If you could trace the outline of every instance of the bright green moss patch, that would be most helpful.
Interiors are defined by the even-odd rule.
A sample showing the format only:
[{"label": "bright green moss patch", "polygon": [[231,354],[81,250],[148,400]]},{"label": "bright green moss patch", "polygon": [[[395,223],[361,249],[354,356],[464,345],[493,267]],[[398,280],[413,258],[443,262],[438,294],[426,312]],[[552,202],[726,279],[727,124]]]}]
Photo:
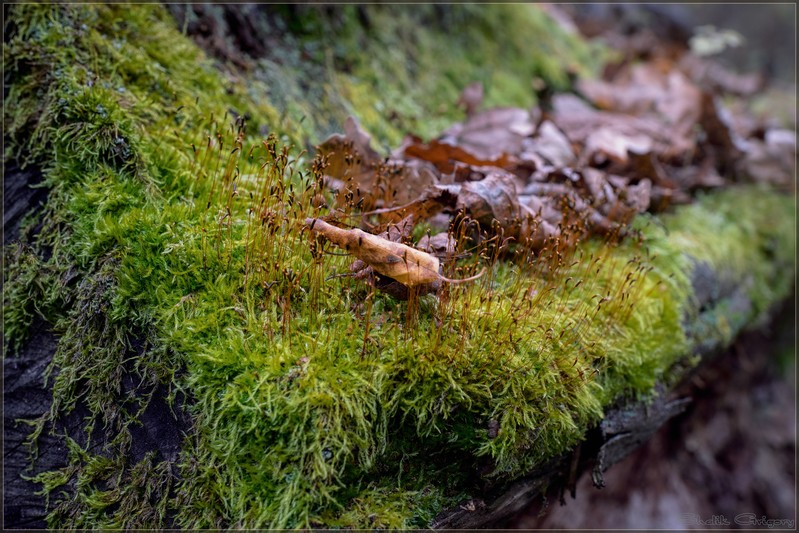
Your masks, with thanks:
[{"label": "bright green moss patch", "polygon": [[[96,455],[70,440],[70,466],[38,477],[52,497],[52,527],[162,527],[171,513],[176,525],[189,528],[372,527],[425,527],[441,509],[454,505],[478,486],[477,471],[498,480],[515,477],[570,449],[618,397],[645,397],[702,338],[684,327],[695,316],[706,319],[706,332],[727,339],[789,292],[795,270],[795,201],[767,190],[742,188],[706,197],[657,222],[641,223],[640,236],[620,243],[584,242],[563,256],[518,249],[500,260],[487,245],[447,274],[457,278],[487,267],[487,274],[475,283],[451,286],[409,305],[343,275],[353,258],[332,254],[330,246],[309,236],[301,221],[328,212],[311,206],[313,196],[325,193],[310,158],[287,145],[288,137],[301,137],[298,128],[264,140],[258,130],[295,127],[264,101],[255,102],[240,85],[229,86],[189,41],[179,35],[160,6],[13,6],[14,34],[4,48],[10,89],[6,117],[10,156],[43,165],[50,194],[42,231],[30,248],[8,248],[10,285],[4,299],[7,346],[18,346],[35,312],[47,317],[61,336],[53,364],[53,411],[37,423],[36,432],[81,402],[91,413],[82,442],[98,428],[109,443]],[[373,32],[385,43],[379,55],[353,54],[352,72],[330,78],[330,93],[369,102],[357,110],[361,120],[391,143],[406,127],[391,125],[375,97],[401,103],[403,120],[420,121],[439,105],[451,106],[470,71],[451,65],[441,80],[420,50],[443,51],[452,44],[433,33],[420,33],[414,75],[393,72],[380,54],[396,54],[401,31]],[[129,428],[158,384],[184,393],[193,423],[176,466],[150,455],[134,465],[123,460],[130,447]],[[543,28],[533,6],[503,6],[471,30],[484,39],[458,53],[476,54],[483,69],[501,49],[514,61],[524,62],[520,41],[506,49],[487,41],[523,38],[506,28]],[[734,283],[753,305],[734,316],[720,310],[734,304],[722,290],[714,303],[720,312],[707,314],[692,300],[691,269],[696,260],[711,265],[725,287]],[[522,85],[499,68],[490,72],[489,103],[522,104]],[[375,29],[404,14],[398,6],[370,9]],[[555,78],[563,71],[534,62],[523,73]],[[284,114],[303,113],[316,106],[286,97]],[[342,57],[361,40],[353,26],[344,32]],[[448,108],[425,125],[435,131],[451,116]],[[468,18],[489,6],[463,6]],[[125,377],[136,377],[133,391],[122,386]],[[375,91],[371,84],[393,89],[398,94]]]},{"label": "bright green moss patch", "polygon": [[795,271],[796,235],[796,221],[795,198],[789,195],[769,192],[767,188],[736,188],[719,194],[705,196],[696,207],[685,209],[680,217],[668,218],[669,239],[685,253],[701,261],[705,261],[721,275],[720,284],[725,285],[735,284],[737,290],[743,290],[753,301],[750,316],[740,316],[736,329],[768,310],[771,305],[788,295],[794,280],[791,274]]}]

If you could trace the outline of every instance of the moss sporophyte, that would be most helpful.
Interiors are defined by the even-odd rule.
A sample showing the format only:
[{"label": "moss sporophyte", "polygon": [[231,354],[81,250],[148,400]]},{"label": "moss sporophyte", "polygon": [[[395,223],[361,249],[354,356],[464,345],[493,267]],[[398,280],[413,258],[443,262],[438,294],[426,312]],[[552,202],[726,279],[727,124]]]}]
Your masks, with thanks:
[{"label": "moss sporophyte", "polygon": [[[637,217],[631,238],[587,239],[578,225],[540,248],[490,237],[474,240],[475,225],[462,218],[451,228],[455,260],[442,262],[442,276],[457,280],[486,273],[469,283],[443,283],[439,290],[402,301],[350,275],[351,258],[308,229],[307,219],[347,222],[358,218],[357,201],[342,201],[325,186],[324,163],[297,149],[303,135],[290,110],[281,112],[241,83],[229,82],[177,28],[162,6],[13,5],[4,53],[8,94],[4,118],[9,157],[42,167],[48,203],[27,229],[42,226],[26,243],[7,246],[4,292],[4,338],[10,355],[21,346],[34,316],[43,316],[60,336],[47,381],[53,392],[52,410],[35,422],[33,439],[79,406],[90,414],[81,434],[68,439],[69,465],[35,477],[49,496],[50,527],[157,528],[174,524],[184,528],[426,527],[438,511],[465,499],[477,485],[470,472],[481,462],[490,479],[510,479],[575,446],[611,402],[623,397],[644,398],[700,340],[684,327],[685,317],[698,312],[691,296],[690,268],[702,261],[741,281],[754,306],[738,322],[710,321],[701,335],[727,338],[789,292],[795,267],[794,200],[766,189],[745,186],[706,196],[657,220]],[[179,457],[174,462],[153,454],[130,461],[131,429],[159,387],[191,420]],[[370,83],[336,73],[337,93],[353,99]],[[399,130],[376,115],[363,120],[391,142]],[[519,6],[497,6],[500,19],[509,23]],[[444,48],[446,39],[422,32],[422,40]],[[287,132],[264,135],[259,130],[281,124]],[[389,25],[388,12],[376,10],[375,19]]]}]

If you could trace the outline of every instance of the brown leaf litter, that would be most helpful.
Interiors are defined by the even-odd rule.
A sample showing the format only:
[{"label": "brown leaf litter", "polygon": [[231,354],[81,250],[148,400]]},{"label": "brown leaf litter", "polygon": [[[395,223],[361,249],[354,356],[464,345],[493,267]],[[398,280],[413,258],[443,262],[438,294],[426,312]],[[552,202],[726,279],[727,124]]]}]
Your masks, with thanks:
[{"label": "brown leaf litter", "polygon": [[[736,181],[764,182],[794,191],[796,133],[755,119],[742,104],[726,108],[720,94],[750,95],[761,86],[761,77],[735,75],[704,59],[697,58],[676,42],[652,51],[653,36],[636,40],[617,37],[618,46],[626,47],[621,61],[607,66],[602,79],[576,81],[576,93],[553,94],[545,109],[499,108],[477,111],[482,102],[482,86],[478,81],[466,88],[456,104],[466,110],[466,120],[449,128],[437,138],[425,141],[410,134],[389,157],[382,157],[370,146],[370,138],[352,117],[345,122],[343,135],[332,135],[317,148],[317,162],[324,170],[326,185],[336,193],[336,210],[360,213],[362,229],[342,229],[316,218],[305,222],[315,231],[359,258],[351,267],[353,276],[404,300],[410,289],[434,293],[448,279],[441,276],[439,257],[455,257],[455,241],[451,231],[455,220],[469,220],[478,230],[468,236],[478,241],[496,234],[539,251],[564,235],[565,228],[581,227],[583,235],[623,236],[631,220],[639,213],[664,211],[673,205],[690,202],[696,191],[726,186]],[[423,222],[442,233],[424,238],[415,248],[410,238],[415,223]],[[362,230],[375,230],[374,221],[385,230],[377,235]]]}]

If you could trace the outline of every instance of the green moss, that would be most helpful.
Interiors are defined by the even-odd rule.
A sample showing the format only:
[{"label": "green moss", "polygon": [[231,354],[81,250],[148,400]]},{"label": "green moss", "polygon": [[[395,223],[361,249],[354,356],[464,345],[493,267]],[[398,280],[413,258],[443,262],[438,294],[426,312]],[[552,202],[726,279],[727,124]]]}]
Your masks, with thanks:
[{"label": "green moss", "polygon": [[17,243],[10,243],[4,250],[4,264],[9,266],[4,270],[3,290],[4,312],[3,322],[4,330],[4,354],[8,351],[17,352],[28,336],[28,332],[35,315],[50,316],[53,308],[58,306],[58,292],[55,288],[59,283],[51,265],[46,264],[30,247]]},{"label": "green moss", "polygon": [[126,468],[120,457],[113,458],[88,454],[75,440],[65,437],[71,464],[61,469],[44,473],[36,478],[42,483],[44,493],[48,495],[72,482],[74,489],[74,494],[63,491],[49,518],[52,523],[69,523],[77,527],[119,529],[154,529],[163,524],[169,507],[171,487],[174,481],[170,465],[165,462],[155,463],[153,453],[148,454],[131,468]]},{"label": "green moss", "polygon": [[[504,106],[530,107],[536,103],[532,81],[538,80],[555,90],[568,88],[570,74],[589,74],[601,64],[605,51],[565,32],[541,10],[529,5],[365,5],[341,7],[333,16],[323,14],[324,8],[317,6],[298,7],[285,24],[295,27],[297,37],[285,40],[285,48],[277,46],[267,59],[261,61],[253,77],[267,81],[269,96],[276,102],[292,125],[302,124],[312,142],[320,142],[326,135],[337,132],[348,115],[354,115],[387,151],[397,146],[407,133],[433,138],[464,116],[455,104],[462,90],[477,80],[485,86],[485,107]],[[315,80],[310,84],[303,84],[301,80]]]},{"label": "green moss", "polygon": [[[684,252],[701,261],[706,261],[722,275],[721,284],[736,284],[738,290],[743,289],[752,299],[753,308],[750,316],[742,316],[740,322],[744,323],[763,314],[775,302],[785,297],[792,288],[793,280],[789,274],[795,270],[796,234],[795,199],[790,196],[771,193],[765,188],[734,188],[721,194],[704,196],[696,208],[684,210],[682,217],[669,219],[670,237]],[[767,260],[756,261],[759,257]]]},{"label": "green moss", "polygon": [[[342,276],[352,258],[336,255],[302,229],[303,218],[326,213],[309,205],[321,185],[306,157],[287,147],[287,140],[323,130],[325,117],[339,117],[335,105],[355,106],[362,121],[390,143],[417,119],[433,132],[450,119],[457,91],[479,71],[490,79],[488,102],[522,105],[531,75],[556,80],[562,71],[546,61],[525,63],[522,27],[543,29],[542,15],[530,6],[464,6],[449,13],[473,22],[460,48],[433,32],[420,32],[403,47],[396,43],[419,22],[401,6],[368,7],[373,33],[360,34],[349,6],[337,23],[343,38],[318,89],[337,101],[329,115],[316,115],[318,103],[286,96],[281,114],[242,86],[227,84],[190,42],[178,34],[160,6],[15,6],[9,11],[15,29],[4,49],[9,96],[7,110],[8,156],[42,164],[50,193],[42,231],[30,249],[9,247],[11,288],[4,299],[7,340],[17,347],[35,312],[44,315],[61,335],[53,366],[53,410],[37,424],[36,432],[80,403],[91,412],[84,438],[105,430],[107,446],[94,455],[72,442],[70,466],[38,477],[48,493],[58,490],[50,518],[51,527],[162,527],[169,512],[185,528],[378,527],[425,527],[436,513],[478,490],[477,467],[500,481],[517,476],[576,445],[606,406],[621,396],[645,397],[700,338],[684,329],[685,318],[700,311],[691,299],[691,261],[705,261],[735,280],[755,302],[751,311],[723,324],[720,311],[707,323],[709,333],[730,336],[786,294],[793,279],[795,203],[766,190],[745,188],[707,197],[658,223],[641,224],[642,239],[615,244],[587,241],[564,257],[518,249],[514,259],[498,261],[488,246],[447,274],[458,278],[486,266],[489,272],[476,283],[448,287],[439,297],[425,296],[413,307]],[[130,445],[129,428],[159,383],[186,395],[193,425],[175,469],[151,456],[134,465],[123,462]],[[450,46],[466,67],[436,70]],[[402,106],[400,127],[386,120],[388,102]],[[311,43],[315,24],[329,23],[311,18],[297,32]],[[371,39],[379,41],[375,54],[352,54]],[[139,390],[124,390],[123,377],[136,376]],[[225,115],[230,110],[252,117],[246,125]],[[489,68],[500,49],[508,56],[503,65]],[[265,141],[256,134],[262,125],[277,133]],[[304,112],[312,113],[312,127],[298,125]],[[295,89],[306,71],[284,80]],[[337,69],[345,58],[352,72]]]}]

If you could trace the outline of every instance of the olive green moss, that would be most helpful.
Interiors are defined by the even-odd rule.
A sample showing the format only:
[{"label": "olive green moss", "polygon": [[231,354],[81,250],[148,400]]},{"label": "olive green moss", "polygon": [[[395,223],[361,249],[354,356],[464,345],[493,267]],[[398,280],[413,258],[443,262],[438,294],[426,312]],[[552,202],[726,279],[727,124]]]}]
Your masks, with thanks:
[{"label": "olive green moss", "polygon": [[[708,196],[661,219],[639,220],[638,234],[619,243],[591,241],[560,257],[550,252],[534,255],[520,245],[501,260],[488,244],[445,274],[458,278],[487,267],[487,274],[475,283],[453,286],[409,305],[342,275],[351,261],[302,230],[302,219],[328,213],[311,206],[311,198],[321,191],[318,170],[288,142],[305,136],[265,99],[253,99],[252,88],[226,81],[173,24],[160,6],[16,6],[10,9],[11,38],[5,46],[7,157],[41,165],[50,196],[38,219],[45,227],[30,243],[8,246],[4,298],[5,347],[13,355],[37,313],[50,321],[61,339],[52,366],[53,411],[34,423],[34,436],[81,403],[91,414],[83,435],[71,437],[69,467],[37,476],[51,501],[51,527],[164,527],[171,520],[180,527],[424,527],[439,512],[478,490],[477,470],[499,481],[517,476],[576,445],[609,404],[621,397],[645,398],[703,338],[728,340],[789,292],[795,275],[795,201],[765,189],[743,187]],[[129,429],[158,385],[185,394],[192,425],[176,465],[150,455],[131,465]],[[693,300],[690,271],[698,263],[708,264],[753,303],[744,313],[722,294],[708,310]],[[352,52],[352,73],[337,75],[331,94],[346,94],[345,85],[372,102],[364,72],[378,72],[381,84],[391,85],[390,71]],[[491,40],[519,24],[542,17],[532,6],[513,6],[530,15],[508,18],[503,7],[479,28]],[[385,26],[387,42],[401,34],[388,23],[400,8],[370,11],[373,27]],[[360,118],[390,142],[401,132],[377,113]],[[461,83],[456,79],[442,96],[417,93],[406,101],[451,104]],[[500,73],[488,101],[519,104],[512,86],[504,100]],[[443,51],[452,38],[423,32],[418,38]],[[685,327],[694,316],[705,320],[701,336]],[[89,438],[107,443],[99,452],[87,453]],[[342,42],[347,45],[359,33],[351,27]],[[258,134],[262,126],[277,133],[265,140]],[[509,47],[509,61],[525,61]],[[137,386],[131,391],[123,385],[132,376]],[[428,68],[428,84],[441,83]]]},{"label": "olive green moss", "polygon": [[[319,6],[297,6],[270,22],[262,21],[265,35],[287,25],[293,33],[257,62],[252,78],[266,82],[268,94],[282,113],[285,124],[309,132],[312,142],[320,142],[326,135],[339,132],[346,117],[353,114],[387,151],[396,147],[407,133],[432,139],[465,115],[455,105],[463,88],[479,80],[485,88],[484,107],[507,106],[530,107],[536,103],[534,85],[545,85],[556,91],[569,88],[571,75],[586,75],[597,70],[608,52],[566,32],[541,10],[531,5],[427,5],[348,5],[332,10]],[[262,97],[255,89],[251,94]]]}]

